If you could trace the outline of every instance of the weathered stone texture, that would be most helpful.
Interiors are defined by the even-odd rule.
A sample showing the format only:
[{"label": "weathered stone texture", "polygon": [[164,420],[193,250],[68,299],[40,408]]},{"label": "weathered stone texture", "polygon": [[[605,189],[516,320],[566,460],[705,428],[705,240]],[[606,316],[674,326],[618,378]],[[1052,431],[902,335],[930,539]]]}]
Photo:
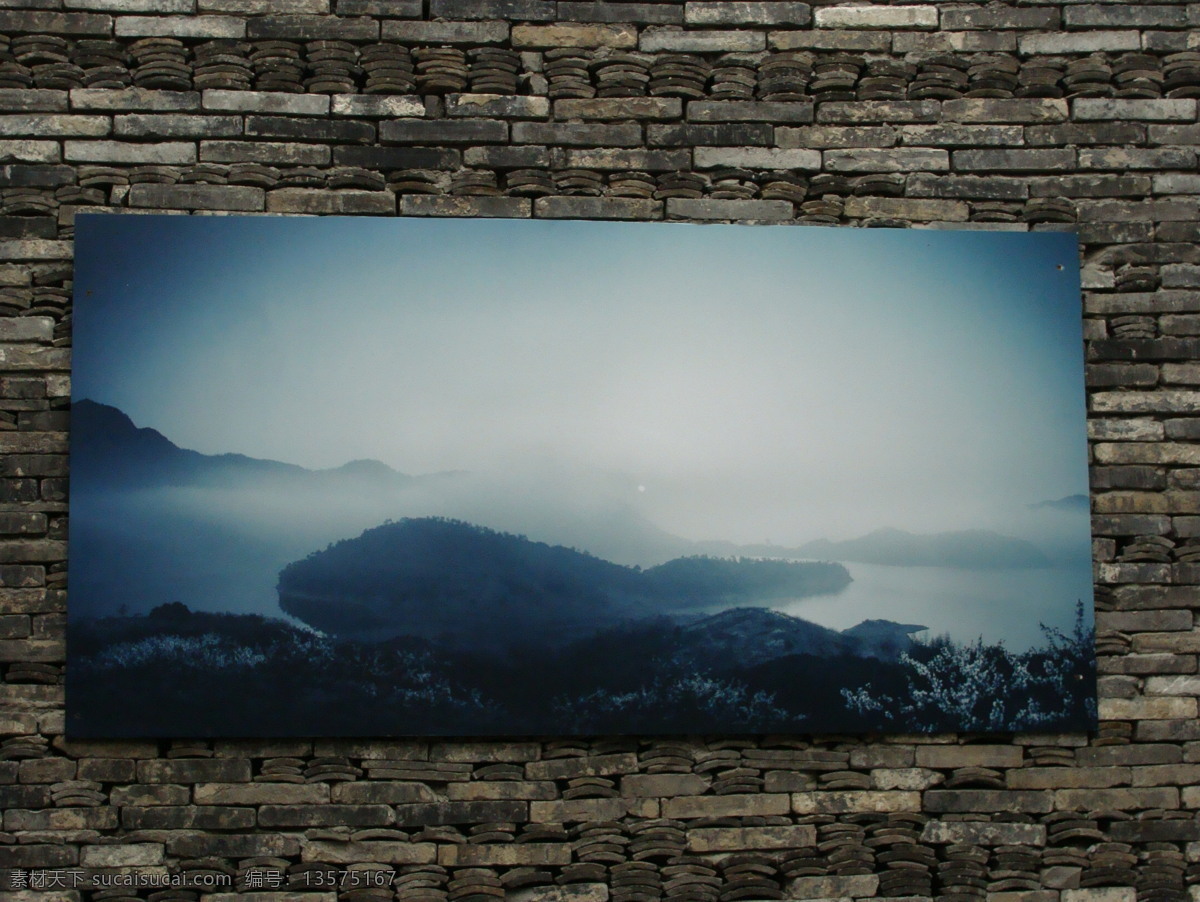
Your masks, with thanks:
[{"label": "weathered stone texture", "polygon": [[[0,10],[5,59],[0,101],[0,290],[21,314],[0,321],[0,632],[0,867],[163,872],[186,861],[234,874],[254,860],[283,868],[379,866],[403,874],[396,898],[511,896],[514,902],[649,902],[654,899],[994,898],[998,902],[1118,902],[1197,898],[1200,791],[1200,565],[1190,559],[1200,528],[1200,196],[1196,4],[996,0],[990,3],[751,0],[179,0],[29,0]],[[74,216],[98,211],[573,218],[798,223],[830,187],[837,224],[1073,230],[1081,239],[1101,678],[1098,733],[1036,736],[686,738],[662,760],[648,738],[585,739],[565,750],[544,740],[195,742],[202,754],[155,742],[72,743],[62,739],[65,586],[70,323],[34,299],[69,286]],[[345,82],[314,90],[309,55],[359,53],[377,42],[462,53],[463,83],[427,90],[420,73],[393,93],[376,93],[358,62]],[[604,91],[600,74],[614,62],[651,73],[669,59],[697,67],[696,82]],[[614,175],[696,173],[698,197],[622,194]],[[182,67],[158,81],[130,53],[142,38],[177,40]],[[346,758],[359,780],[282,779],[267,762],[292,760],[301,772],[317,757]],[[333,887],[247,891],[213,893],[218,902],[333,902]],[[298,55],[300,75],[286,91],[257,72],[251,54],[268,47]],[[511,88],[479,80],[480,49],[513,52]],[[766,91],[768,67],[786,60],[811,71],[780,95]],[[598,194],[564,195],[553,178],[567,168],[593,172]],[[454,194],[454,176],[466,168],[495,176],[495,194]],[[513,192],[507,177],[518,168],[546,172],[551,194]],[[19,902],[81,902],[78,892],[3,887]],[[548,61],[576,53],[581,82],[567,90]],[[205,52],[219,52],[240,75],[214,79],[197,65]],[[733,169],[744,194],[715,195],[714,181]],[[420,170],[430,193],[394,190],[410,170]],[[108,48],[119,56],[106,78],[87,57]],[[785,199],[764,187],[782,173],[800,187]],[[1163,541],[1161,560],[1137,559],[1149,539]]]}]

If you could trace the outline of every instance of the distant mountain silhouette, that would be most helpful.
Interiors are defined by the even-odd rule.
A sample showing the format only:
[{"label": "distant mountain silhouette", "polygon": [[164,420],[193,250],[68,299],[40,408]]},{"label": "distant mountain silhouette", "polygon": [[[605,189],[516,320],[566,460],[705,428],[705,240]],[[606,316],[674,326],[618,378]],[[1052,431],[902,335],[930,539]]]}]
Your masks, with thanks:
[{"label": "distant mountain silhouette", "polygon": [[680,652],[700,661],[737,661],[740,666],[750,666],[794,654],[808,654],[827,656],[857,652],[857,643],[837,631],[769,609],[757,607],[741,607],[729,609],[684,626],[681,630]]},{"label": "distant mountain silhouette", "polygon": [[1050,560],[1032,543],[986,530],[970,530],[919,535],[892,528],[883,528],[856,539],[835,542],[825,539],[810,542],[795,550],[797,556],[822,559],[900,566],[922,566],[976,569],[1014,569],[1050,566]]},{"label": "distant mountain silhouette", "polygon": [[811,655],[829,657],[844,654],[894,661],[912,645],[911,633],[926,629],[922,625],[900,624],[884,620],[869,620],[849,629],[839,632],[781,612],[759,607],[740,607],[730,609],[683,626],[678,640],[679,654],[697,661],[737,661],[739,667],[751,667],[791,655]]},{"label": "distant mountain silhouette", "polygon": [[391,487],[405,487],[415,478],[401,473],[376,460],[356,460],[334,469],[311,470],[297,465],[232,453],[209,455],[179,447],[153,428],[138,428],[129,417],[118,408],[82,398],[71,405],[71,468],[76,484],[93,488],[123,486],[137,487],[218,485],[235,488],[239,483],[252,481],[256,487],[293,483],[329,484],[334,483],[365,483]]},{"label": "distant mountain silhouette", "polygon": [[862,655],[880,658],[886,660],[896,660],[900,653],[908,649],[912,643],[911,635],[916,632],[927,630],[927,626],[916,624],[903,624],[881,619],[866,620],[851,628],[842,631],[841,635],[857,642]]},{"label": "distant mountain silhouette", "polygon": [[456,647],[514,642],[561,643],[633,619],[751,600],[766,595],[796,597],[834,591],[850,583],[849,575],[841,564],[685,558],[646,570],[618,565],[585,553],[444,518],[415,518],[384,524],[288,565],[280,572],[278,589],[280,609],[319,629],[343,637],[378,641],[402,635],[441,640]]}]

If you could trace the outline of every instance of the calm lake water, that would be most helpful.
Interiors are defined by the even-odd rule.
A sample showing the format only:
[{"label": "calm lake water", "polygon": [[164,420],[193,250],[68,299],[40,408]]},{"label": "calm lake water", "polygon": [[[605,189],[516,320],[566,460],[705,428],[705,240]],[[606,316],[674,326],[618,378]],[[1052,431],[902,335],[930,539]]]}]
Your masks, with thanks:
[{"label": "calm lake water", "polygon": [[987,643],[1003,640],[1009,650],[1019,651],[1044,643],[1039,621],[1071,634],[1076,600],[1082,600],[1089,624],[1092,613],[1092,580],[1089,566],[1018,570],[972,570],[926,567],[900,567],[846,562],[853,582],[839,594],[801,599],[775,606],[784,612],[835,629],[845,629],[868,619],[884,619],[902,623],[922,624],[930,628],[924,636],[947,633],[957,641],[973,641],[981,635]]}]

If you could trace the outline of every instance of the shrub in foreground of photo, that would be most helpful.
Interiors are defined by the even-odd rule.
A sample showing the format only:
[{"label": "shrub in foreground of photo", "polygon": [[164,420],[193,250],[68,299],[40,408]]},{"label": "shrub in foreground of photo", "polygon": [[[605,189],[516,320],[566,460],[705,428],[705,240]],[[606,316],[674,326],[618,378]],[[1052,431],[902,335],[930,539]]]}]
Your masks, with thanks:
[{"label": "shrub in foreground of photo", "polygon": [[981,639],[961,645],[942,638],[902,656],[905,685],[893,694],[877,690],[870,684],[841,691],[848,708],[882,729],[922,732],[953,730],[988,732],[1089,726],[1096,718],[1094,629],[1084,626],[1083,605],[1077,601],[1075,623],[1071,635],[1042,624],[1045,645],[1020,654],[1005,649],[1002,644],[986,645]]}]

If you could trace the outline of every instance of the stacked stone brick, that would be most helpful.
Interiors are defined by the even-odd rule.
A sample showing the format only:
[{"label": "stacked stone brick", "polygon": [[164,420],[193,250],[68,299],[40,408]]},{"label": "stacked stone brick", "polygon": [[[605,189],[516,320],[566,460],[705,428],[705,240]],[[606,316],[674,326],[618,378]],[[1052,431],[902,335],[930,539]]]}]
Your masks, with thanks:
[{"label": "stacked stone brick", "polygon": [[[706,902],[867,897],[1119,902],[1200,899],[1200,629],[1200,417],[1200,120],[1200,4],[998,0],[989,4],[677,0],[15,0],[0,11],[0,838],[0,866],[17,900],[330,901]],[[62,737],[72,228],[75,213],[113,210],[689,220],[1078,232],[1081,241],[1093,488],[1101,726],[1095,735],[548,739],[507,742],[375,741],[70,742]],[[104,875],[181,874],[188,886],[156,891],[91,886],[20,889],[30,868]],[[283,874],[281,885],[256,884],[260,872]]]}]

